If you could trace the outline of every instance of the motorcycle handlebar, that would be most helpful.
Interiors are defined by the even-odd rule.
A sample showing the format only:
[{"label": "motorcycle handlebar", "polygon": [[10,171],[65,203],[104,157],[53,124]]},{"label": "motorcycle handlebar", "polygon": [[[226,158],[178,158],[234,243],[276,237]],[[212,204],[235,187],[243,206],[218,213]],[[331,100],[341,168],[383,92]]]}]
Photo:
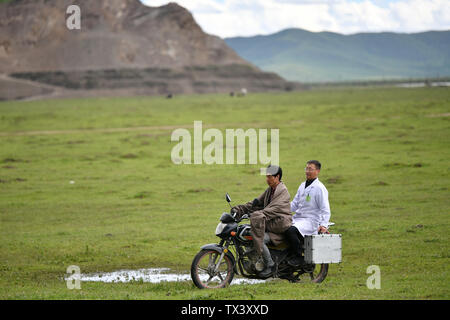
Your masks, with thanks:
[{"label": "motorcycle handlebar", "polygon": [[249,219],[249,216],[246,214],[244,214],[241,218],[240,220]]},{"label": "motorcycle handlebar", "polygon": [[236,222],[238,223],[245,219],[249,219],[249,218],[248,214],[245,214],[239,218],[236,218],[236,216],[237,212],[232,210],[230,213],[231,213],[231,215],[235,221]]}]

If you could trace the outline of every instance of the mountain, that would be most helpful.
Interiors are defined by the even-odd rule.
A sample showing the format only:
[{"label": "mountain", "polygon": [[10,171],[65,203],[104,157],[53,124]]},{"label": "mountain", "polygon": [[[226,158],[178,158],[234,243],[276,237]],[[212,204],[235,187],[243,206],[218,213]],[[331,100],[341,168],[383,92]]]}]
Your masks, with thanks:
[{"label": "mountain", "polygon": [[[0,73],[2,84],[9,81],[11,77],[15,78],[8,93],[19,84],[17,79],[48,84],[44,91],[55,90],[58,86],[71,90],[103,90],[114,89],[116,93],[123,91],[131,95],[136,90],[143,94],[189,93],[204,92],[226,92],[244,87],[251,91],[283,90],[290,84],[274,73],[265,72],[243,59],[220,38],[203,32],[189,11],[175,3],[157,7],[144,6],[139,0],[76,0],[81,12],[81,30],[68,30],[65,20],[71,15],[66,13],[68,6],[73,4],[73,0],[13,0],[0,5]],[[29,86],[30,82],[22,82],[23,87]]]},{"label": "mountain", "polygon": [[81,30],[69,30],[66,26],[66,8],[75,2],[71,0],[17,0],[0,6],[0,71],[31,71],[94,70],[113,68],[173,67],[190,65],[225,64],[248,64],[226,45],[223,40],[215,36],[205,34],[193,18],[190,12],[175,3],[159,7],[147,7],[138,0],[80,0],[75,3],[81,8]]},{"label": "mountain", "polygon": [[292,81],[313,82],[356,80],[373,80],[446,76],[450,76],[450,31],[433,31],[410,34],[384,32],[380,33],[362,33],[347,35],[329,32],[311,32],[301,29],[287,29],[274,34],[262,36],[225,38],[225,42],[242,57],[264,70],[275,72],[287,79]]}]

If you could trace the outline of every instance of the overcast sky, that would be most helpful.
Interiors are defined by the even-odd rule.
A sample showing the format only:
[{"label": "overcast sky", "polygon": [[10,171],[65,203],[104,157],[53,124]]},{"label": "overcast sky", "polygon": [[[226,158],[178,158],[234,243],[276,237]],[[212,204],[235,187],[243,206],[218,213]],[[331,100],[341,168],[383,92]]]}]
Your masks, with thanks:
[{"label": "overcast sky", "polygon": [[[450,30],[450,0],[180,0],[175,2],[191,11],[197,22],[205,32],[223,37],[242,36],[251,36],[261,34],[270,34],[288,28],[295,27],[317,32],[322,31],[331,31],[346,34],[361,32],[371,32],[390,31],[407,33],[434,30]],[[151,6],[159,6],[170,2],[162,0],[140,0],[145,4]]]}]

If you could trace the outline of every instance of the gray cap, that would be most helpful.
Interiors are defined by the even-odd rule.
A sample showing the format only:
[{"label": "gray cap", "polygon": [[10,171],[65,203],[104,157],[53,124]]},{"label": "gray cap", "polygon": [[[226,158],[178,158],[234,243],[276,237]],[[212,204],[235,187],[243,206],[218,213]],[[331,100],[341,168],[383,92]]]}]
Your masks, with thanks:
[{"label": "gray cap", "polygon": [[266,170],[266,174],[269,175],[275,175],[279,172],[280,168],[279,166],[271,165],[269,165]]}]

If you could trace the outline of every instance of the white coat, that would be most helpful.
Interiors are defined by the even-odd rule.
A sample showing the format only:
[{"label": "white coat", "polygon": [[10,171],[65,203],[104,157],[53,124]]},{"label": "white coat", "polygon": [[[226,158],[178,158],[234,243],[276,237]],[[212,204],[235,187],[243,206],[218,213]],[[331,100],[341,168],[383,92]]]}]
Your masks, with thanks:
[{"label": "white coat", "polygon": [[291,211],[296,213],[292,217],[294,226],[296,227],[303,236],[318,234],[319,225],[328,228],[328,225],[331,213],[330,212],[330,207],[328,199],[328,192],[324,185],[317,178],[305,189],[305,181],[301,184],[291,204]]}]

